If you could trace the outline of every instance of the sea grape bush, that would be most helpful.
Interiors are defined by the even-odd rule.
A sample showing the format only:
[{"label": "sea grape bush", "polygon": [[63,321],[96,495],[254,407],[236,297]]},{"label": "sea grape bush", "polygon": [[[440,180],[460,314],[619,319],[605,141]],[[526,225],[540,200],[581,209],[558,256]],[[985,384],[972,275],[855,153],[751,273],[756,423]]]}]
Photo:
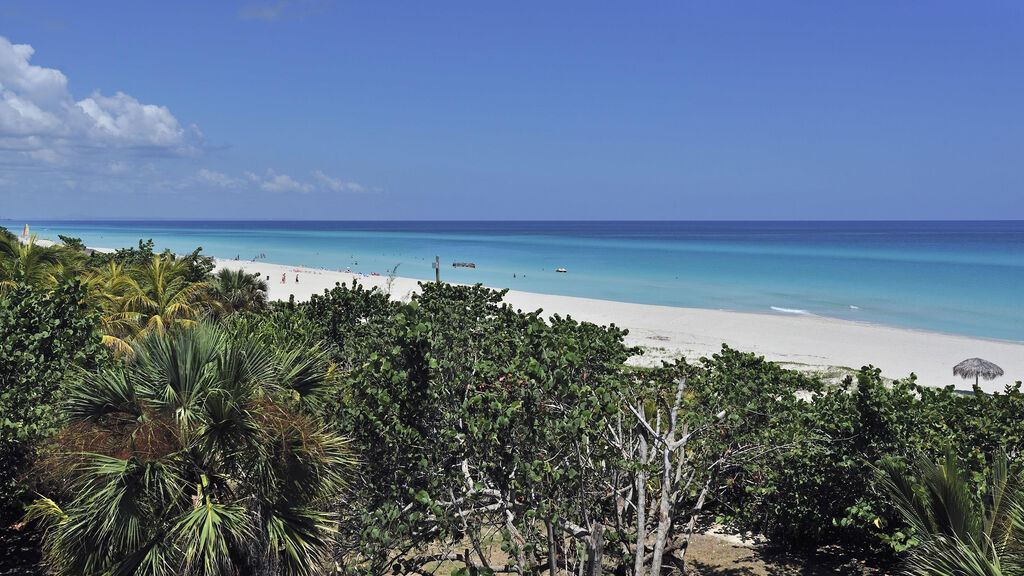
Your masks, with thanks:
[{"label": "sea grape bush", "polygon": [[[617,453],[608,436],[609,426],[628,421],[627,398],[643,397],[652,423],[665,410],[680,375],[687,375],[685,415],[692,428],[716,424],[690,447],[689,465],[704,471],[682,497],[695,504],[703,482],[710,487],[697,514],[683,505],[674,529],[716,519],[736,529],[761,531],[788,547],[809,547],[838,542],[851,549],[887,556],[916,543],[912,534],[877,489],[874,467],[883,460],[905,460],[918,452],[937,453],[949,445],[971,460],[980,479],[988,449],[1005,445],[1012,457],[1020,452],[1024,404],[1018,387],[997,395],[966,395],[917,385],[913,378],[886,383],[872,366],[837,387],[725,346],[718,355],[651,369],[623,368],[622,361],[635,352],[624,347],[622,330],[516,311],[502,303],[502,293],[478,287],[424,284],[422,293],[406,304],[390,301],[383,292],[342,285],[304,304],[277,304],[264,316],[263,331],[285,338],[323,338],[347,382],[333,405],[334,420],[353,440],[364,460],[357,506],[348,506],[338,553],[361,562],[354,570],[374,573],[415,568],[416,559],[456,559],[486,565],[485,551],[456,549],[456,543],[499,541],[511,563],[539,571],[554,554],[558,562],[584,561],[589,534],[585,523],[601,519],[607,561],[632,563],[637,551],[628,544],[638,527],[617,520],[616,501],[607,495],[640,466]],[[560,529],[558,537],[546,533],[548,524]]]},{"label": "sea grape bush", "polygon": [[[559,560],[548,545],[548,525],[562,541],[562,523],[578,524],[604,503],[596,495],[601,489],[588,438],[613,413],[618,399],[606,381],[617,378],[628,351],[621,343],[623,332],[555,317],[549,325],[537,313],[523,314],[501,303],[503,293],[476,287],[425,284],[410,304],[395,304],[372,291],[339,287],[308,304],[313,331],[329,337],[338,362],[352,367],[337,406],[337,422],[360,450],[364,472],[355,492],[355,505],[346,505],[338,550],[352,571],[376,573],[417,569],[441,557],[469,562],[489,570],[496,541],[516,566],[536,566]],[[454,548],[468,539],[473,550]],[[350,354],[362,350],[361,362]]]},{"label": "sea grape bush", "polygon": [[0,522],[7,522],[19,516],[28,489],[24,476],[42,441],[58,428],[64,380],[74,368],[92,368],[106,359],[96,329],[96,313],[84,304],[85,290],[79,283],[67,283],[48,293],[23,284],[0,294],[0,509]]},{"label": "sea grape bush", "polygon": [[734,480],[719,512],[722,519],[739,528],[763,532],[780,544],[796,547],[836,543],[888,557],[917,543],[915,538],[879,487],[877,469],[882,463],[906,464],[922,453],[935,459],[951,449],[969,466],[979,491],[988,467],[986,456],[1004,447],[1020,465],[1024,411],[1020,383],[1007,388],[1004,393],[987,395],[976,389],[973,395],[959,394],[951,388],[920,387],[913,376],[893,382],[884,382],[877,368],[867,367],[835,389],[819,388],[808,403],[782,408],[798,422],[809,440],[747,468]]}]

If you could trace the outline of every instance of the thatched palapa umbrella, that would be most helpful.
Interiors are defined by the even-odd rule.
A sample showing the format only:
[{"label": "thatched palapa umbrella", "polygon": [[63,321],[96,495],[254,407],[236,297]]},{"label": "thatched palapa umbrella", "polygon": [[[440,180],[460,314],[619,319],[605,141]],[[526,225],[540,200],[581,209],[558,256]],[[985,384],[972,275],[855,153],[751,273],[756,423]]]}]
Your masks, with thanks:
[{"label": "thatched palapa umbrella", "polygon": [[967,379],[973,376],[977,386],[979,377],[990,380],[1003,375],[1004,371],[996,364],[980,358],[971,358],[961,362],[953,367],[953,374],[958,375],[965,379]]}]

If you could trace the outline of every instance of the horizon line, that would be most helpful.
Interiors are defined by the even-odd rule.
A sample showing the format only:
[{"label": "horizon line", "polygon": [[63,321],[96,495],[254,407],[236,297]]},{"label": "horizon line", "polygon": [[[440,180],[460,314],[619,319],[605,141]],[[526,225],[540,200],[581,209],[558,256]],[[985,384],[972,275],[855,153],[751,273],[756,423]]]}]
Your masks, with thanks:
[{"label": "horizon line", "polygon": [[77,218],[17,218],[1,217],[0,222],[29,222],[33,221],[52,222],[279,222],[317,222],[348,223],[403,222],[416,223],[487,222],[502,223],[525,222],[539,222],[562,223],[567,222],[586,223],[689,223],[712,222],[769,223],[832,222],[883,222],[890,223],[913,222],[958,222],[997,223],[1024,222],[1024,218],[998,219],[934,219],[930,218],[912,219],[846,219],[834,218],[812,219],[632,219],[314,219],[292,218],[149,218],[123,217]]}]

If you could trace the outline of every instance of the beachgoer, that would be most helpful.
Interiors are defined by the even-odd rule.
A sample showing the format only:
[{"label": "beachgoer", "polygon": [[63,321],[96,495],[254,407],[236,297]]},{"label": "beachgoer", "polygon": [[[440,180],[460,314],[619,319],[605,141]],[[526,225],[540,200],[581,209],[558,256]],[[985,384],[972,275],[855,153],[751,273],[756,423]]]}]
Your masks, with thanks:
[{"label": "beachgoer", "polygon": [[295,277],[295,282],[298,283],[299,281],[299,276],[297,273]]},{"label": "beachgoer", "polygon": [[287,274],[283,273],[281,279],[281,283],[285,283],[286,281],[286,275]]}]

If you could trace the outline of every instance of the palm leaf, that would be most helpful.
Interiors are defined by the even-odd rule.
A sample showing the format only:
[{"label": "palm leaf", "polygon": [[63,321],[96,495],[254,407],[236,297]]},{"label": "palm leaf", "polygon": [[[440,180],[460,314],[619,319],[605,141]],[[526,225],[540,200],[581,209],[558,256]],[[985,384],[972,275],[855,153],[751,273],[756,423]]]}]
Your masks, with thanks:
[{"label": "palm leaf", "polygon": [[231,552],[230,547],[232,543],[250,536],[252,531],[246,519],[245,510],[239,506],[217,503],[208,499],[205,503],[192,510],[174,527],[174,533],[178,535],[186,558],[186,571],[195,571],[199,564],[202,574],[215,574],[228,572]]},{"label": "palm leaf", "polygon": [[59,451],[73,464],[60,471],[68,489],[65,509],[42,498],[34,507],[36,517],[47,526],[46,558],[56,572],[74,574],[151,574],[318,573],[330,547],[334,508],[354,462],[348,443],[294,403],[282,401],[281,374],[288,375],[296,389],[314,390],[324,371],[321,357],[310,361],[291,356],[283,367],[278,356],[263,343],[234,341],[221,326],[200,322],[191,327],[146,334],[133,344],[133,353],[112,368],[85,374],[68,384],[68,411],[72,427],[54,437]]},{"label": "palm leaf", "polygon": [[922,576],[966,575],[977,576],[1024,575],[1021,550],[1024,524],[1020,478],[1010,475],[1005,453],[999,452],[993,457],[986,496],[979,499],[968,477],[967,471],[951,452],[940,465],[920,457],[915,463],[913,476],[904,468],[890,462],[884,463],[879,467],[881,484],[891,497],[893,504],[922,540],[922,544],[908,553],[908,572]]}]

